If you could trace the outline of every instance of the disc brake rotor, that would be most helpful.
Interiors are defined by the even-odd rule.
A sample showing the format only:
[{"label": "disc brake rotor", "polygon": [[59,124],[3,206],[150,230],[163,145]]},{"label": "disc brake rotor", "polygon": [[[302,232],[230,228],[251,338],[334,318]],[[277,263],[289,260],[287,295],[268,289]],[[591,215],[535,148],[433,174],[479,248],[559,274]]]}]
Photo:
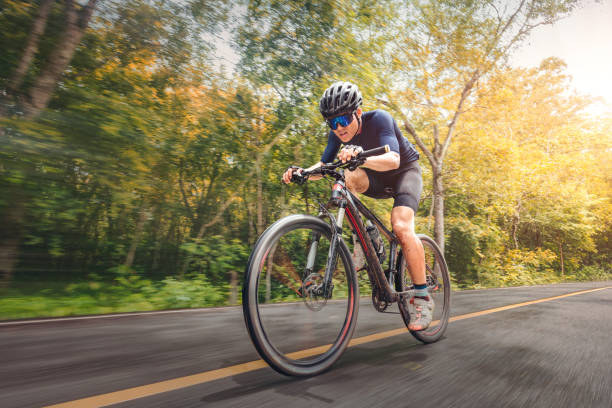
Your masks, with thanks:
[{"label": "disc brake rotor", "polygon": [[314,311],[319,311],[326,305],[327,299],[321,292],[323,283],[323,277],[318,273],[311,273],[303,281],[302,286],[302,290],[303,298],[304,302],[308,308]]}]

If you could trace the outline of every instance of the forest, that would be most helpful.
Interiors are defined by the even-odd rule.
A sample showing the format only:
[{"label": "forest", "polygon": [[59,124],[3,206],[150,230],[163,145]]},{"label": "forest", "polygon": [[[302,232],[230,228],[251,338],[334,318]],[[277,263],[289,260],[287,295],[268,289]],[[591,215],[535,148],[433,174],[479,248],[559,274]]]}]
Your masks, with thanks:
[{"label": "forest", "polygon": [[[417,231],[429,234],[443,247],[455,289],[525,285],[612,278],[612,115],[589,112],[595,98],[575,92],[564,61],[544,54],[538,67],[514,68],[507,61],[537,27],[564,19],[582,4],[577,0],[440,0],[295,0],[128,0],[0,0],[0,319],[238,304],[245,265],[256,238],[274,221],[290,213],[315,213],[329,195],[330,184],[323,180],[298,186],[281,184],[281,175],[289,165],[309,166],[319,161],[329,132],[318,111],[318,98],[333,81],[344,80],[358,84],[364,96],[364,110],[386,109],[394,116],[403,134],[420,151],[424,188],[417,217]],[[393,200],[365,200],[384,220],[388,220]]]}]

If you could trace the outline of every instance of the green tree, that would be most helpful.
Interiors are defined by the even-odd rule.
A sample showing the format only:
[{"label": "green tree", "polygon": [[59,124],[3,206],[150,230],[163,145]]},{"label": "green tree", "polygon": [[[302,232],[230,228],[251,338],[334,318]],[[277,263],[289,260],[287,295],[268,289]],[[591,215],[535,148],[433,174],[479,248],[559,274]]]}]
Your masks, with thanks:
[{"label": "green tree", "polygon": [[475,109],[465,113],[463,121],[456,130],[471,137],[458,138],[448,160],[449,263],[461,282],[479,281],[479,272],[493,278],[521,259],[530,262],[532,254],[540,254],[563,275],[576,271],[595,252],[594,235],[607,217],[602,214],[609,211],[609,191],[600,166],[593,167],[593,158],[606,152],[612,143],[593,119],[582,112],[592,99],[566,92],[571,84],[563,62],[556,59],[545,59],[539,67],[531,69],[500,69],[483,82],[476,93]]},{"label": "green tree", "polygon": [[432,169],[433,193],[434,236],[437,243],[444,251],[444,201],[445,197],[444,174],[444,161],[456,131],[461,116],[474,107],[473,92],[479,81],[486,78],[496,67],[504,64],[510,54],[537,26],[551,24],[568,14],[578,3],[574,0],[565,0],[546,2],[524,0],[512,5],[500,1],[484,2],[465,1],[459,2],[438,1],[424,2],[412,2],[407,5],[399,34],[395,38],[391,52],[394,84],[402,84],[401,89],[390,88],[387,93],[388,99],[383,101],[404,119],[404,128],[412,137],[427,159]]}]

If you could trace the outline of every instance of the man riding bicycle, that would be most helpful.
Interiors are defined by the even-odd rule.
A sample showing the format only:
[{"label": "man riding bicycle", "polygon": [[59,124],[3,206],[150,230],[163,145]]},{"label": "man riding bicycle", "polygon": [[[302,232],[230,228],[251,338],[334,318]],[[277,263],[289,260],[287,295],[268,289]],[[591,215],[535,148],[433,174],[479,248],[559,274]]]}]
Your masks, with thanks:
[{"label": "man riding bicycle", "polygon": [[[395,120],[385,110],[361,111],[362,96],[357,86],[348,82],[336,82],[326,90],[320,100],[319,108],[322,115],[331,129],[328,135],[328,141],[320,162],[305,170],[311,171],[322,165],[333,161],[335,154],[343,163],[355,157],[362,151],[388,145],[390,149],[387,153],[362,159],[361,166],[352,171],[347,170],[345,174],[347,188],[355,194],[361,193],[374,198],[395,198],[390,220],[393,230],[400,242],[416,292],[407,305],[410,316],[409,329],[414,331],[425,330],[431,323],[434,305],[433,300],[428,294],[426,282],[424,252],[421,242],[415,233],[414,220],[422,190],[422,181],[421,170],[418,164],[419,155],[414,146],[403,137]],[[303,169],[290,167],[283,175],[283,182],[289,183],[294,171],[301,173]],[[315,175],[310,178],[316,180],[323,176]]]}]

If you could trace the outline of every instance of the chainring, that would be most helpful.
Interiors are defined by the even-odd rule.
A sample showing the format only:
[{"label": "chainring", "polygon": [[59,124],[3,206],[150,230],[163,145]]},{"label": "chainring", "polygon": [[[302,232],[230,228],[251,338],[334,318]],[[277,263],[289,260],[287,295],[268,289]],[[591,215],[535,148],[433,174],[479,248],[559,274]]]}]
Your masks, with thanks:
[{"label": "chainring", "polygon": [[375,309],[379,312],[384,312],[387,308],[389,306],[389,302],[379,299],[376,287],[373,284],[372,295],[372,302]]}]

